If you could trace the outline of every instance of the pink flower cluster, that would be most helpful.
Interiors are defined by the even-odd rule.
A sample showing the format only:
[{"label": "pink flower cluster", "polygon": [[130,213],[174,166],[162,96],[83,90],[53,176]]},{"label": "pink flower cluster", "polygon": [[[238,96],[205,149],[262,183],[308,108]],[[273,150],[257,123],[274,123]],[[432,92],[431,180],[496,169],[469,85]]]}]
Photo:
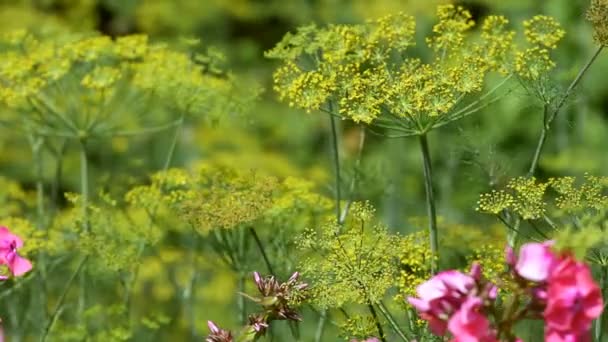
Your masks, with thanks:
[{"label": "pink flower cluster", "polygon": [[[30,261],[20,256],[16,251],[24,245],[22,239],[10,232],[8,228],[0,226],[0,265],[6,265],[12,275],[16,277],[21,276],[28,272],[32,269],[32,265]],[[1,318],[0,320],[0,342],[4,342],[4,332],[1,323]],[[0,275],[0,280],[5,280],[9,277],[5,275]]]},{"label": "pink flower cluster", "polygon": [[551,250],[552,242],[530,243],[523,246],[520,251],[519,259],[514,261],[515,274],[523,279],[534,283],[531,292],[534,300],[544,308],[542,313],[545,323],[545,342],[560,342],[573,341],[577,342],[590,341],[590,330],[593,320],[601,315],[603,308],[603,301],[600,287],[594,281],[589,266],[582,262],[575,260],[570,254],[556,255]]},{"label": "pink flower cluster", "polygon": [[491,329],[490,322],[484,312],[485,303],[496,299],[497,289],[493,284],[484,281],[481,277],[481,270],[478,264],[474,264],[470,274],[465,274],[452,270],[441,272],[426,282],[418,286],[417,291],[418,298],[412,297],[408,298],[409,303],[418,310],[420,317],[428,321],[431,330],[435,335],[444,336],[448,330],[454,337],[453,342],[496,342],[496,332]]},{"label": "pink flower cluster", "polygon": [[[6,265],[13,276],[17,277],[23,275],[32,269],[32,265],[30,261],[20,256],[16,251],[24,245],[22,239],[10,232],[8,228],[4,227],[0,227],[0,265]],[[7,276],[0,276],[0,279],[4,280],[8,278]]]},{"label": "pink flower cluster", "polygon": [[[453,336],[452,342],[497,342],[501,336],[513,336],[511,332],[499,331],[497,327],[511,327],[519,320],[539,316],[545,320],[545,342],[581,342],[590,341],[591,322],[602,314],[603,302],[600,288],[593,280],[589,266],[575,259],[569,254],[556,254],[551,249],[552,241],[543,243],[529,243],[522,246],[518,258],[509,247],[506,258],[515,282],[527,295],[527,299],[512,305],[518,305],[512,317],[489,319],[495,311],[495,303],[498,287],[482,278],[480,266],[475,265],[469,274],[451,270],[442,272],[417,287],[417,297],[408,298],[409,303],[415,307],[421,317],[429,323],[430,330],[436,335],[443,336],[448,332]],[[497,319],[505,320],[497,323]]]}]

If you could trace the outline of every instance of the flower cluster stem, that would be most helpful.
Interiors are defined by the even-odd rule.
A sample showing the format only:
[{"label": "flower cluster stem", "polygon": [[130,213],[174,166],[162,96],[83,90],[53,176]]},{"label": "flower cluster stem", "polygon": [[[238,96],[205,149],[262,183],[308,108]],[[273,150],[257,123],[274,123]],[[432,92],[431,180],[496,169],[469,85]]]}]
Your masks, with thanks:
[{"label": "flower cluster stem", "polygon": [[438,238],[437,227],[436,210],[432,180],[432,174],[431,157],[426,134],[419,135],[419,140],[423,161],[424,180],[425,184],[427,214],[429,222],[428,224],[431,252],[432,255],[431,268],[432,275],[437,272],[438,248]]},{"label": "flower cluster stem", "polygon": [[393,329],[399,336],[403,341],[408,342],[409,342],[409,340],[396,321],[390,312],[386,307],[383,302],[379,302],[377,305],[382,314],[384,315]]},{"label": "flower cluster stem", "polygon": [[382,342],[387,342],[386,339],[383,328],[380,322],[379,318],[373,305],[370,301],[367,306],[375,322],[377,330],[378,330],[379,338],[380,338]]},{"label": "flower cluster stem", "polygon": [[566,101],[580,82],[583,77],[602,51],[605,46],[599,46],[587,62],[583,66],[560,99],[554,109],[549,113],[545,112],[544,122],[543,127],[536,146],[535,153],[527,176],[533,176],[536,171],[540,157],[542,151],[546,141],[548,133],[553,122],[566,102]]},{"label": "flower cluster stem", "polygon": [[41,335],[40,342],[45,342],[49,335],[62,310],[65,300],[75,280],[83,269],[88,259],[88,256],[85,256],[80,262],[75,270],[71,275],[68,280],[54,308],[53,313],[44,330]]}]

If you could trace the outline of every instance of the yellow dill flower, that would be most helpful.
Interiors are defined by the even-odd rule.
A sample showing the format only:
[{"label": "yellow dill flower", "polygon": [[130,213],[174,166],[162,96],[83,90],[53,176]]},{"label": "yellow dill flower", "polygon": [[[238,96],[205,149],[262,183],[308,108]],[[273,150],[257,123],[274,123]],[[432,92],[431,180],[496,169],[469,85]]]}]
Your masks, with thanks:
[{"label": "yellow dill flower", "polygon": [[119,37],[115,40],[114,52],[120,57],[128,59],[134,59],[144,57],[148,49],[148,37],[145,35],[138,34],[140,35],[131,35]]},{"label": "yellow dill flower", "polygon": [[594,33],[593,37],[597,43],[604,46],[608,45],[608,0],[592,0],[589,8],[586,13],[586,17],[591,23],[593,25]]},{"label": "yellow dill flower", "polygon": [[372,44],[378,45],[386,49],[395,49],[400,51],[405,50],[411,46],[415,45],[415,37],[414,37],[416,25],[415,18],[402,12],[401,12],[393,15],[388,15],[375,20],[368,21],[372,26],[369,39]]},{"label": "yellow dill flower", "polygon": [[437,11],[437,15],[439,22],[433,26],[433,36],[426,39],[428,44],[435,52],[440,52],[444,51],[448,53],[457,49],[463,45],[464,39],[464,33],[475,25],[470,12],[461,6],[456,6],[452,4],[439,5]]},{"label": "yellow dill flower", "polygon": [[386,228],[374,222],[373,210],[369,205],[361,203],[353,203],[352,209],[353,213],[344,225],[340,226],[335,223],[335,219],[330,219],[317,230],[308,230],[298,241],[298,246],[306,254],[300,265],[302,273],[311,280],[310,294],[312,302],[321,307],[340,307],[348,303],[366,304],[377,302],[385,296],[386,292],[394,283],[398,269],[394,262],[400,251],[394,247],[400,244],[400,238],[387,232]]},{"label": "yellow dill flower", "polygon": [[557,47],[557,43],[565,36],[565,32],[554,18],[542,15],[537,15],[531,19],[523,22],[524,28],[524,33],[526,40],[532,44],[544,47],[550,49],[554,49]]},{"label": "yellow dill flower", "polygon": [[431,268],[433,255],[430,248],[428,232],[417,232],[404,236],[401,240],[399,247],[399,254],[398,258],[400,266],[399,275],[397,279],[397,286],[400,290],[396,300],[401,301],[408,297],[416,294],[415,290],[418,285],[426,281],[431,274]]},{"label": "yellow dill flower", "polygon": [[514,189],[516,196],[516,200],[513,205],[513,209],[521,215],[525,219],[536,219],[541,217],[546,212],[544,199],[545,191],[548,185],[547,183],[537,183],[534,177],[529,178],[525,177],[519,177],[514,179],[513,179],[507,184],[507,188]]},{"label": "yellow dill flower", "polygon": [[117,68],[105,66],[98,66],[89,73],[85,75],[81,82],[81,84],[83,87],[95,90],[105,90],[109,88],[117,82],[121,76],[121,71]]},{"label": "yellow dill flower", "polygon": [[515,69],[519,76],[527,80],[538,80],[554,68],[556,64],[551,60],[548,49],[536,46],[522,51],[517,52],[515,60]]},{"label": "yellow dill flower", "polygon": [[510,209],[513,205],[515,200],[512,195],[502,190],[493,190],[489,193],[481,194],[477,204],[476,210],[478,211],[490,213],[494,214],[498,214],[506,209]]},{"label": "yellow dill flower", "polygon": [[512,62],[510,57],[513,49],[513,40],[516,32],[507,29],[510,20],[503,16],[490,15],[483,21],[481,39],[482,37],[481,51],[481,55],[485,57],[485,61],[492,70],[496,70],[503,74],[510,72]]}]

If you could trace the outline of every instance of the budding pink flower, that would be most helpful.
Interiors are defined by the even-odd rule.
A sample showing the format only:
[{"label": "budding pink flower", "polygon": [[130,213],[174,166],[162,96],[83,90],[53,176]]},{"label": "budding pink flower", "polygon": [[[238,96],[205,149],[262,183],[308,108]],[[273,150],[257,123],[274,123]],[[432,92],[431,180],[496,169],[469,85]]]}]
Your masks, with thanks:
[{"label": "budding pink flower", "polygon": [[467,294],[475,287],[475,280],[471,276],[452,270],[447,270],[439,273],[429,280],[417,287],[417,294],[419,298],[409,297],[408,302],[417,309],[421,318],[427,320],[430,328],[433,333],[440,336],[445,334],[447,327],[447,321],[454,312],[459,309],[462,304],[466,299]]},{"label": "budding pink flower", "polygon": [[[549,277],[547,293],[547,305],[543,313],[547,330],[547,339],[550,335],[553,341],[584,341],[591,327],[592,321],[601,315],[603,308],[603,302],[601,290],[594,280],[588,266],[582,262],[578,262],[571,256],[565,256],[556,264]],[[578,336],[575,340],[567,336]]]},{"label": "budding pink flower", "polygon": [[21,276],[23,275],[32,269],[32,265],[30,261],[20,256],[16,251],[23,246],[23,242],[21,238],[11,233],[7,227],[0,227],[0,264],[7,265],[13,276]]},{"label": "budding pink flower", "polygon": [[454,337],[451,342],[498,342],[496,335],[490,326],[490,322],[483,313],[480,312],[483,302],[481,298],[473,297],[469,297],[455,314],[450,319],[448,323],[448,328]]},{"label": "budding pink flower", "polygon": [[515,265],[515,270],[518,275],[525,279],[536,282],[542,282],[546,281],[552,268],[556,261],[556,257],[552,252],[550,248],[553,243],[552,241],[541,243],[528,243],[523,245],[520,250],[519,257]]},{"label": "budding pink flower", "polygon": [[364,340],[358,341],[360,340],[355,339],[351,339],[350,342],[379,342],[381,341],[377,338],[375,337],[371,337]]},{"label": "budding pink flower", "polygon": [[208,321],[208,327],[210,331],[210,333],[207,337],[205,341],[208,342],[233,342],[234,340],[231,332],[220,328],[213,322],[212,321]]}]

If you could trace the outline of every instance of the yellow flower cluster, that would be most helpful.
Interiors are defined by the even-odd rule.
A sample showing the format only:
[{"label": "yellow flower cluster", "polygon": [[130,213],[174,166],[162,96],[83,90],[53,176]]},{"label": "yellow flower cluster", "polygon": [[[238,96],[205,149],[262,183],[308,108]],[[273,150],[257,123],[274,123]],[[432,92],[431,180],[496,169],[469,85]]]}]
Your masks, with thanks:
[{"label": "yellow flower cluster", "polygon": [[431,268],[433,256],[430,247],[428,232],[421,231],[404,236],[399,246],[399,255],[398,259],[400,264],[400,269],[397,281],[397,285],[399,292],[396,300],[401,301],[410,296],[416,295],[415,291],[417,286],[427,280],[431,274]]},{"label": "yellow flower cluster", "polygon": [[438,6],[437,13],[439,21],[433,28],[433,36],[427,38],[427,42],[432,49],[442,55],[450,52],[462,47],[465,37],[464,33],[475,25],[470,12],[461,6],[457,6],[450,4]]},{"label": "yellow flower cluster", "polygon": [[608,177],[601,177],[585,175],[585,181],[577,187],[575,177],[563,177],[551,178],[545,182],[537,182],[535,178],[520,177],[510,180],[505,190],[493,190],[489,193],[481,194],[478,203],[477,210],[483,212],[497,214],[504,210],[512,210],[526,220],[542,218],[547,211],[549,200],[547,196],[547,189],[550,188],[558,194],[554,199],[555,208],[551,208],[551,214],[559,216],[560,212],[567,214],[580,213],[588,209],[602,210],[608,208],[608,197],[605,193],[605,189],[608,185]]},{"label": "yellow flower cluster", "polygon": [[338,105],[337,112],[358,122],[370,122],[379,115],[381,106],[386,100],[390,92],[388,67],[393,52],[403,53],[405,49],[414,44],[415,21],[413,17],[402,14],[396,14],[368,22],[362,25],[330,25],[324,28],[312,26],[301,27],[295,34],[287,34],[277,46],[266,53],[267,57],[280,59],[285,62],[274,74],[274,87],[281,100],[287,101],[292,106],[311,111],[321,109],[331,101]]},{"label": "yellow flower cluster", "polygon": [[339,327],[345,339],[349,339],[351,340],[355,338],[365,339],[366,337],[377,335],[378,333],[375,319],[370,315],[353,314],[347,319],[339,325]]},{"label": "yellow flower cluster", "polygon": [[481,37],[484,43],[481,45],[482,56],[487,56],[485,62],[490,69],[500,72],[502,74],[508,74],[512,68],[512,62],[510,57],[513,50],[513,40],[515,35],[514,31],[508,29],[509,20],[505,16],[490,15],[483,21]]},{"label": "yellow flower cluster", "polygon": [[478,202],[477,210],[497,214],[504,210],[509,209],[514,211],[520,215],[523,219],[537,219],[542,217],[546,210],[546,205],[543,198],[548,184],[536,181],[534,177],[520,177],[512,179],[508,182],[507,187],[510,191],[504,190],[495,190],[488,194],[482,194]]},{"label": "yellow flower cluster", "polygon": [[586,18],[590,21],[593,26],[594,32],[594,38],[597,43],[604,46],[608,46],[608,0],[592,0],[589,8],[586,14]]},{"label": "yellow flower cluster", "polygon": [[556,20],[550,17],[542,15],[538,15],[524,22],[524,34],[527,41],[531,46],[523,50],[516,53],[515,60],[515,70],[522,79],[527,80],[535,81],[540,79],[556,66],[550,57],[550,51],[555,49],[559,41],[565,36],[565,32]]},{"label": "yellow flower cluster", "polygon": [[524,33],[527,41],[534,45],[543,46],[550,49],[554,49],[557,47],[557,43],[565,36],[565,32],[555,20],[554,18],[542,15],[538,15],[524,22]]},{"label": "yellow flower cluster", "polygon": [[139,250],[143,246],[155,245],[163,236],[163,232],[155,225],[146,211],[133,206],[121,207],[115,199],[111,198],[108,194],[100,193],[96,202],[87,204],[87,218],[83,217],[82,199],[80,195],[74,194],[66,194],[67,200],[73,205],[70,209],[62,211],[54,219],[49,230],[49,234],[60,242],[54,244],[53,252],[62,253],[69,251],[77,251],[84,255],[95,255],[89,262],[90,268],[101,273],[108,272],[128,271],[137,265]]},{"label": "yellow flower cluster", "polygon": [[[213,56],[198,54],[194,56],[186,52],[172,49],[162,44],[150,44],[146,35],[133,35],[115,38],[97,35],[57,35],[50,37],[35,35],[25,31],[18,31],[3,36],[0,40],[2,47],[0,54],[0,102],[12,108],[44,114],[35,121],[41,130],[53,132],[60,126],[63,134],[91,128],[87,135],[99,133],[107,134],[108,127],[122,127],[138,124],[139,116],[122,114],[137,113],[146,110],[143,104],[154,100],[161,106],[167,106],[184,114],[197,115],[206,117],[238,111],[244,108],[243,103],[258,95],[258,89],[241,91],[230,76],[218,69],[216,59],[220,58],[214,51]],[[104,124],[90,125],[86,120],[97,120]]]},{"label": "yellow flower cluster", "polygon": [[[372,123],[375,119],[385,114],[400,117],[406,130],[423,133],[436,126],[460,118],[460,113],[455,109],[465,96],[482,91],[487,73],[495,70],[505,76],[518,71],[525,74],[530,63],[537,63],[535,50],[521,57],[517,69],[514,63],[516,51],[513,43],[515,32],[508,29],[508,20],[501,16],[490,16],[484,20],[479,35],[472,29],[475,24],[470,13],[462,7],[453,5],[440,5],[437,10],[438,22],[426,40],[433,53],[427,62],[407,56],[408,49],[415,44],[415,19],[402,13],[355,25],[332,25],[322,28],[311,26],[302,27],[295,34],[289,33],[265,56],[282,60],[283,64],[274,72],[274,87],[280,99],[309,112],[318,110],[331,111],[356,122]],[[526,35],[531,37],[534,43],[553,47],[563,34],[563,30],[551,35],[555,22],[547,17],[538,17],[526,24]],[[539,73],[530,70],[529,74]]]},{"label": "yellow flower cluster", "polygon": [[567,177],[553,178],[549,179],[548,183],[558,194],[554,202],[558,208],[568,213],[573,213],[580,212],[588,208],[599,210],[604,209],[608,207],[608,197],[605,193],[605,189],[608,185],[608,177],[599,177],[586,174],[584,182],[578,186],[575,185],[576,179],[573,177]]},{"label": "yellow flower cluster", "polygon": [[346,304],[361,304],[376,303],[384,297],[388,289],[393,286],[398,272],[398,267],[394,261],[398,258],[400,251],[396,246],[402,246],[401,240],[399,236],[389,234],[385,227],[375,223],[374,212],[369,204],[359,203],[353,203],[352,207],[353,213],[343,226],[336,224],[334,218],[330,219],[317,230],[309,230],[296,242],[304,254],[300,267],[303,274],[311,280],[311,301],[320,307],[329,308],[341,307]]},{"label": "yellow flower cluster", "polygon": [[313,183],[294,177],[288,177],[281,181],[273,177],[251,170],[243,170],[218,162],[207,162],[195,166],[193,171],[181,169],[172,169],[152,175],[150,184],[137,186],[131,189],[125,196],[126,201],[133,206],[172,220],[188,224],[205,236],[215,229],[231,229],[261,220],[270,220],[287,215],[291,215],[300,210],[311,210],[310,214],[323,215],[333,207],[333,201],[315,192]]}]

